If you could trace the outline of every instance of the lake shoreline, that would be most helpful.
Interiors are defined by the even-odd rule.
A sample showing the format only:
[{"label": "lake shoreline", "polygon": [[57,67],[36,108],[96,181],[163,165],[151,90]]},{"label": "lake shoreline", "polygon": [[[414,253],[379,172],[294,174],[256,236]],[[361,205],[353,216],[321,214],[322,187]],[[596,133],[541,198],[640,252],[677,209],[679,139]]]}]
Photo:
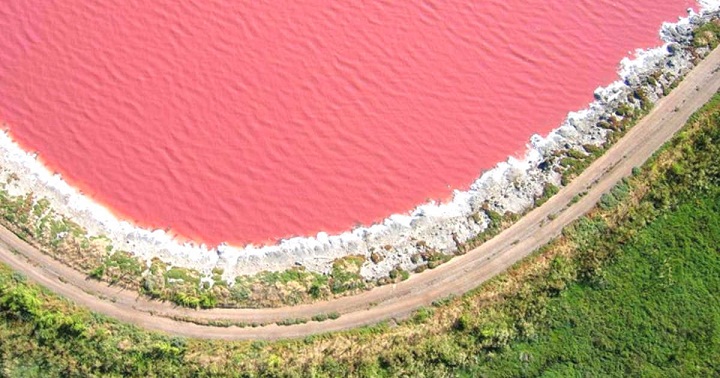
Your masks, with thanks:
[{"label": "lake shoreline", "polygon": [[[620,80],[595,91],[596,100],[581,111],[569,113],[567,120],[546,137],[532,136],[523,159],[510,158],[485,173],[473,183],[469,191],[455,191],[453,199],[446,203],[426,203],[407,214],[394,214],[379,224],[357,228],[338,235],[331,235],[321,232],[315,237],[300,237],[283,240],[276,245],[239,247],[223,245],[214,248],[190,243],[181,243],[161,230],[147,230],[117,218],[107,209],[83,195],[44,167],[35,156],[24,151],[5,133],[0,134],[0,181],[7,183],[4,188],[10,196],[24,196],[31,192],[36,201],[44,197],[54,211],[76,223],[92,236],[102,235],[109,240],[113,250],[127,251],[147,263],[156,257],[168,265],[196,270],[207,276],[217,269],[222,270],[222,278],[232,283],[237,276],[254,274],[265,271],[281,271],[301,266],[308,272],[330,274],[335,260],[357,255],[365,258],[359,273],[369,281],[389,276],[393,270],[414,271],[420,264],[412,258],[423,251],[432,250],[447,255],[453,255],[459,246],[490,228],[492,220],[487,210],[500,214],[520,214],[532,208],[548,186],[561,187],[560,158],[549,162],[549,157],[566,156],[571,150],[587,155],[589,146],[601,147],[606,143],[610,132],[602,124],[617,115],[617,110],[624,105],[637,110],[640,105],[632,96],[638,89],[642,89],[652,104],[663,96],[663,88],[692,70],[694,56],[687,47],[692,47],[692,28],[717,16],[717,4],[706,3],[702,15],[694,14],[674,24],[665,24],[661,30],[664,46],[640,52],[635,60],[624,60],[619,71]],[[660,79],[653,84],[647,78],[660,71]]]}]

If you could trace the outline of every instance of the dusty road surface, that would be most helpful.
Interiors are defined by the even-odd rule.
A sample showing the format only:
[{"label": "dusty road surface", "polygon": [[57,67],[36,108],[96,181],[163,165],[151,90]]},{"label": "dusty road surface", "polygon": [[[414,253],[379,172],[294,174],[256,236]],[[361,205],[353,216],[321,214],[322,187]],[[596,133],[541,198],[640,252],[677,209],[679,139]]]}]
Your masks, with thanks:
[{"label": "dusty road surface", "polygon": [[[227,339],[273,339],[297,337],[367,325],[386,319],[403,317],[420,307],[452,294],[459,295],[472,289],[508,268],[557,236],[566,225],[589,211],[603,194],[631,172],[632,168],[642,164],[677,131],[685,124],[690,115],[710,99],[720,88],[720,49],[716,49],[686,77],[684,81],[666,97],[659,101],[651,112],[610,149],[572,182],[544,204],[523,217],[512,226],[479,247],[440,266],[395,285],[383,286],[354,296],[307,305],[270,309],[232,309],[190,310],[139,297],[137,293],[118,289],[96,281],[54,260],[21,240],[6,229],[0,229],[0,260],[50,290],[94,311],[146,328],[189,337]],[[288,326],[271,325],[253,328],[204,326],[171,319],[180,317],[208,320],[228,320],[240,323],[269,323],[292,318],[309,318],[318,313],[342,313],[339,319]],[[572,205],[573,197],[587,190],[586,195]]]}]

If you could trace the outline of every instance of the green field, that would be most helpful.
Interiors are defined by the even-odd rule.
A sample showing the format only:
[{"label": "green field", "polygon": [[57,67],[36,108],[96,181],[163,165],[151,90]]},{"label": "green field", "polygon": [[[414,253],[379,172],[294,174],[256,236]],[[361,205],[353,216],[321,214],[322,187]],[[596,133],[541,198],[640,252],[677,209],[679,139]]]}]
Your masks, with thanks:
[{"label": "green field", "polygon": [[486,375],[491,376],[620,376],[707,377],[720,375],[720,191],[714,191],[685,199],[676,209],[666,212],[636,235],[631,243],[619,248],[616,259],[602,270],[593,282],[574,283],[547,304],[547,328],[531,339],[512,344],[506,350],[467,369],[468,376]]}]

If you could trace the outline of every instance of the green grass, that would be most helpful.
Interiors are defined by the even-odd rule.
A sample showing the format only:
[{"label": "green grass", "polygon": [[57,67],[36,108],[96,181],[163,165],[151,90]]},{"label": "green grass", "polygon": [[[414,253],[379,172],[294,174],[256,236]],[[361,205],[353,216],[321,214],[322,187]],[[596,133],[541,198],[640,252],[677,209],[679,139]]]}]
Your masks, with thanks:
[{"label": "green grass", "polygon": [[695,30],[693,34],[694,46],[697,47],[708,47],[713,48],[717,47],[718,43],[720,39],[720,25],[716,22],[710,22],[701,26]]},{"label": "green grass", "polygon": [[707,377],[720,375],[720,190],[711,194],[690,199],[675,210],[665,214],[639,233],[633,242],[621,248],[617,259],[602,272],[600,285],[577,283],[570,285],[561,296],[547,303],[548,330],[539,334],[534,340],[512,344],[502,352],[465,371],[468,376],[488,375],[517,376],[648,376]]},{"label": "green grass", "polygon": [[196,282],[194,283],[200,282],[198,278],[191,276],[187,269],[180,268],[176,267],[173,267],[166,272],[164,276],[168,279],[177,280],[181,280],[185,282]]}]

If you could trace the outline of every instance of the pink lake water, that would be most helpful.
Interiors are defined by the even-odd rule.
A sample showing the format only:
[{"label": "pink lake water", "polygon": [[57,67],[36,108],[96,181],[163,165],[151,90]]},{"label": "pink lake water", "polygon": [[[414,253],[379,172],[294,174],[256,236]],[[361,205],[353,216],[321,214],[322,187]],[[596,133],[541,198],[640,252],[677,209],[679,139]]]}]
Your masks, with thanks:
[{"label": "pink lake water", "polygon": [[211,244],[225,241],[235,244],[271,242],[284,237],[342,231],[407,211],[429,199],[447,200],[453,189],[466,189],[481,172],[512,155],[522,153],[530,136],[557,128],[568,112],[583,108],[591,101],[594,88],[615,81],[618,62],[636,48],[659,45],[658,30],[663,21],[673,21],[695,2],[687,0],[638,0],[621,2],[604,0],[406,1],[266,1],[3,0],[0,10],[0,119],[24,148],[37,152],[44,164],[121,217],[146,227],[166,229],[180,237]]}]

